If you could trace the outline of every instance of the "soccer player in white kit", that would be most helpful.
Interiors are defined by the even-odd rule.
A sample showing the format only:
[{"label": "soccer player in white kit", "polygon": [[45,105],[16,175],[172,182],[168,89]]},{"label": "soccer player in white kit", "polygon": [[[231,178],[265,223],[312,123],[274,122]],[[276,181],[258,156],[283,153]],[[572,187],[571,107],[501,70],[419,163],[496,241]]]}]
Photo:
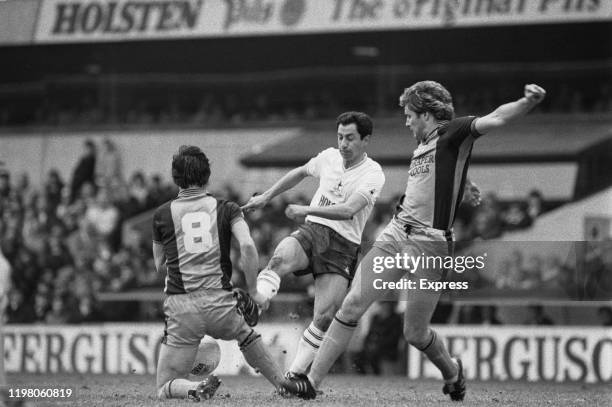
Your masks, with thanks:
[{"label": "soccer player in white kit", "polygon": [[262,208],[275,196],[292,188],[305,178],[311,176],[319,179],[319,186],[309,206],[289,205],[285,214],[292,219],[305,222],[298,230],[280,242],[266,268],[260,272],[257,281],[257,294],[253,299],[265,308],[268,301],[277,294],[281,278],[292,271],[297,275],[312,273],[315,280],[315,296],[313,320],[304,332],[298,346],[296,356],[287,373],[288,378],[305,375],[336,312],[342,301],[353,278],[364,227],[385,182],[385,177],[380,165],[367,156],[366,150],[372,136],[373,124],[369,116],[360,112],[344,112],[336,119],[338,148],[329,148],[311,159],[304,165],[291,170],[263,194],[252,197],[242,209],[247,211]]},{"label": "soccer player in white kit", "polygon": [[[398,255],[443,257],[452,255],[452,226],[463,191],[473,144],[477,138],[505,125],[510,121],[524,115],[544,99],[545,90],[536,85],[526,85],[521,99],[500,106],[490,114],[482,117],[470,116],[455,118],[451,95],[441,84],[431,81],[421,81],[406,89],[400,97],[400,103],[407,118],[406,123],[419,144],[413,154],[408,175],[405,197],[397,214],[378,237],[374,246],[363,258],[357,270],[354,282],[335,317],[314,360],[309,375],[287,382],[286,390],[305,399],[315,399],[317,388],[333,364],[346,348],[354,332],[357,322],[374,301],[381,299],[392,290],[389,283],[396,283],[407,275],[418,281],[424,276],[430,281],[444,281],[446,271],[438,269],[428,270],[422,267],[411,270],[393,264],[377,275],[373,266],[377,259],[388,259]],[[438,302],[440,291],[417,290],[408,291],[404,321],[404,335],[408,343],[421,350],[440,371],[445,382],[443,392],[455,401],[464,400],[465,384],[461,361],[450,356],[443,341],[429,325],[432,314]]]}]

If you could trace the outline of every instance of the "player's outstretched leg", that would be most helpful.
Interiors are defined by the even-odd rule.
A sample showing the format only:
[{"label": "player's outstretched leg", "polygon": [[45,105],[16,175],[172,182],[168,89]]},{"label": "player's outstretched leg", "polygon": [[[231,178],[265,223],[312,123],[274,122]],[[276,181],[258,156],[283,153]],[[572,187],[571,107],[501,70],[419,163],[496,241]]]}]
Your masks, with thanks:
[{"label": "player's outstretched leg", "polygon": [[313,361],[310,372],[308,376],[312,385],[317,388],[334,363],[346,349],[355,331],[358,321],[372,302],[366,303],[361,295],[360,291],[355,284],[348,294],[330,326]]},{"label": "player's outstretched leg", "polygon": [[439,299],[439,294],[421,290],[416,290],[410,292],[411,298],[407,300],[406,307],[404,325],[404,335],[407,341],[425,354],[428,358],[441,372],[445,382],[449,386],[449,393],[445,389],[445,394],[451,394],[452,400],[463,400],[465,393],[465,382],[461,371],[461,367],[450,355],[441,337],[429,325],[431,318]]},{"label": "player's outstretched leg", "polygon": [[[327,374],[333,364],[346,349],[357,326],[357,322],[374,301],[382,298],[385,294],[384,290],[377,290],[373,284],[372,266],[373,258],[390,255],[376,246],[366,254],[358,267],[350,290],[326,333],[312,364],[309,374],[305,377],[299,377],[295,380],[289,381],[285,388],[289,392],[305,399],[316,398],[316,389]],[[375,275],[378,279],[386,281],[398,281],[405,272],[392,269],[384,273]]]},{"label": "player's outstretched leg", "polygon": [[[342,354],[348,345],[357,325],[357,321],[367,308],[367,305],[362,304],[360,292],[358,289],[351,289],[341,306],[329,328],[314,359],[310,372],[307,376],[302,374],[295,375],[283,385],[286,391],[304,399],[314,399],[316,396],[316,388],[320,383],[338,357]],[[358,268],[355,280],[357,281],[360,273]]]},{"label": "player's outstretched leg", "polygon": [[260,272],[257,279],[257,290],[260,295],[268,301],[277,295],[282,277],[291,272],[302,270],[308,267],[309,261],[304,250],[296,238],[289,236],[281,241],[276,248],[273,255],[265,269]]},{"label": "player's outstretched leg", "polygon": [[389,256],[388,252],[375,246],[363,258],[357,270],[349,292],[343,302],[328,330],[313,362],[308,377],[313,386],[317,388],[333,364],[346,349],[355,330],[358,321],[374,301],[385,299],[389,291],[381,288],[374,281],[394,282],[400,280],[406,271],[391,268],[380,274],[374,274],[372,266],[375,259]]},{"label": "player's outstretched leg", "polygon": [[191,370],[198,349],[198,345],[191,347],[178,347],[162,344],[160,350],[157,372],[157,396],[159,399],[182,398],[188,398],[197,401],[211,398],[222,382],[215,376],[211,375],[201,382],[196,382],[185,379]]},{"label": "player's outstretched leg", "polygon": [[280,367],[270,354],[263,344],[261,336],[251,329],[247,336],[239,339],[239,346],[248,364],[252,367],[257,370],[278,390],[282,390],[283,376],[282,371]]},{"label": "player's outstretched leg", "polygon": [[290,367],[287,377],[289,378],[299,374],[304,374],[313,361],[320,347],[326,332],[333,320],[335,314],[342,303],[348,288],[349,280],[345,277],[338,274],[319,274],[315,280],[315,299],[313,320],[304,332],[299,342],[296,355]]}]

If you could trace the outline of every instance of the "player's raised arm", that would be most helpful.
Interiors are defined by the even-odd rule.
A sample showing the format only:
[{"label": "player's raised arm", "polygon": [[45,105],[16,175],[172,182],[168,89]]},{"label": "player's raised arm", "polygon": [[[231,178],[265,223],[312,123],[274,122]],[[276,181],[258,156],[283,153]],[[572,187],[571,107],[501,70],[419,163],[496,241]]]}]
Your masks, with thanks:
[{"label": "player's raised arm", "polygon": [[333,220],[348,220],[367,205],[368,201],[361,193],[353,193],[346,202],[332,206],[320,207],[314,207],[303,205],[296,205],[292,204],[287,207],[285,212],[286,216],[299,222],[306,216],[311,215]]},{"label": "player's raised arm", "polygon": [[309,175],[305,166],[302,166],[295,168],[287,173],[270,188],[262,194],[253,196],[241,209],[245,211],[250,211],[262,208],[268,204],[271,199],[280,194],[292,188]]},{"label": "player's raised arm", "polygon": [[528,113],[531,109],[541,102],[545,97],[546,91],[538,85],[532,84],[527,84],[524,89],[524,97],[516,101],[499,106],[495,111],[485,116],[476,119],[474,126],[476,131],[481,134],[485,134],[489,132],[505,125],[509,122]]},{"label": "player's raised arm", "polygon": [[159,243],[154,241],[152,245],[153,254],[155,267],[157,272],[162,273],[166,273],[166,260],[163,248],[163,245]]}]

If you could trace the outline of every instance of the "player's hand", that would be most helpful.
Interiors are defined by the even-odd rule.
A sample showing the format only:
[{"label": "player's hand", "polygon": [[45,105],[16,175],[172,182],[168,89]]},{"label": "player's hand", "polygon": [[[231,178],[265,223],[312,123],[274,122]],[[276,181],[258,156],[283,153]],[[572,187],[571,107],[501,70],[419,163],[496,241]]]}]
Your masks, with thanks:
[{"label": "player's hand", "polygon": [[241,211],[242,210],[246,212],[255,211],[253,210],[261,209],[267,205],[269,201],[265,194],[259,194],[251,197],[247,203],[241,207]]},{"label": "player's hand", "polygon": [[307,206],[291,204],[286,207],[285,214],[288,218],[300,223],[304,223],[307,215],[306,210]]},{"label": "player's hand", "polygon": [[546,96],[546,91],[541,87],[535,84],[526,84],[524,90],[524,94],[525,98],[532,102],[536,104],[540,103]]},{"label": "player's hand", "polygon": [[474,207],[481,205],[481,192],[478,186],[474,182],[466,183],[466,187],[464,193],[463,200],[469,204]]}]

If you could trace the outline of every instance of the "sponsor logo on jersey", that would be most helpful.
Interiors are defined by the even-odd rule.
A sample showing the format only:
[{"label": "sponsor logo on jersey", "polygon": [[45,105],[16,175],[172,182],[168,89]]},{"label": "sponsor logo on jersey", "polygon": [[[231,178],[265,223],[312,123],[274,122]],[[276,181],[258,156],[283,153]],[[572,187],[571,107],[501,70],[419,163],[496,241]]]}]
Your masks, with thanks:
[{"label": "sponsor logo on jersey", "polygon": [[335,205],[335,203],[330,200],[330,199],[323,195],[322,195],[317,206],[322,207]]},{"label": "sponsor logo on jersey", "polygon": [[430,167],[435,161],[434,154],[429,154],[419,158],[413,159],[410,166],[409,175],[414,176],[421,174],[426,174],[430,172]]}]

